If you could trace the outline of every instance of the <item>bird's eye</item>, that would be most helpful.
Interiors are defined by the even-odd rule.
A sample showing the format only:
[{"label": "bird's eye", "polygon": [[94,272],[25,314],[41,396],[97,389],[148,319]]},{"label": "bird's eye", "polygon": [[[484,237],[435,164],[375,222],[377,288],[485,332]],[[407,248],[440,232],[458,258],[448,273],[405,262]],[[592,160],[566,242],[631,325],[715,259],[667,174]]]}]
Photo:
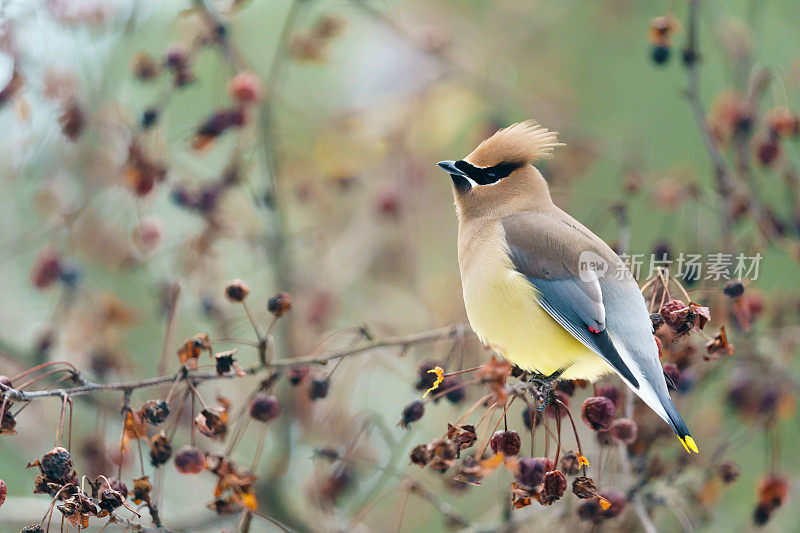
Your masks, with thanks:
[{"label": "bird's eye", "polygon": [[477,167],[463,160],[455,162],[455,166],[465,174],[473,181],[479,185],[490,185],[496,183],[503,178],[507,177],[513,171],[521,166],[521,164],[515,163],[502,163],[489,167]]}]

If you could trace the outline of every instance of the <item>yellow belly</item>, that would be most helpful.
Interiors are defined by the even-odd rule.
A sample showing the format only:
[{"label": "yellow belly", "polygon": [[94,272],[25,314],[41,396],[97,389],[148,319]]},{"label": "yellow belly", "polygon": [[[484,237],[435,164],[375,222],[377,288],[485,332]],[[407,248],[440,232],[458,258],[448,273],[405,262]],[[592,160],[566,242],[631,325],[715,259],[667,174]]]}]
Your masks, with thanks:
[{"label": "yellow belly", "polygon": [[551,317],[537,302],[536,290],[511,264],[506,253],[484,248],[462,273],[462,284],[467,315],[472,327],[482,342],[513,363],[524,369],[548,375],[565,368],[562,379],[585,379],[594,380],[613,370],[605,361],[577,340]]}]

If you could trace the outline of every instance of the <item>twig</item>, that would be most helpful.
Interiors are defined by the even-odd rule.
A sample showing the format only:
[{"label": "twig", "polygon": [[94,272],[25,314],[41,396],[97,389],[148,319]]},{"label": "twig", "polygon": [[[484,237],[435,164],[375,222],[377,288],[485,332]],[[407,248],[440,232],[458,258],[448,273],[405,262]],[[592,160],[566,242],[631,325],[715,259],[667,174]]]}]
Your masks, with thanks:
[{"label": "twig", "polygon": [[[378,339],[354,346],[350,346],[316,354],[309,354],[304,356],[273,361],[268,367],[258,366],[244,370],[246,375],[256,374],[268,368],[273,369],[288,368],[313,364],[324,364],[330,361],[387,347],[423,344],[454,337],[463,325],[455,325],[406,335],[389,337]],[[2,391],[2,395],[13,401],[26,402],[48,397],[60,396],[67,394],[71,397],[109,391],[132,391],[138,389],[153,387],[174,381],[177,375],[159,376],[133,382],[101,383],[88,382],[78,387],[36,391],[22,391],[14,388]],[[235,379],[239,377],[235,374],[218,376],[215,372],[214,373],[190,374],[183,378],[194,385],[202,382],[223,379]]]}]

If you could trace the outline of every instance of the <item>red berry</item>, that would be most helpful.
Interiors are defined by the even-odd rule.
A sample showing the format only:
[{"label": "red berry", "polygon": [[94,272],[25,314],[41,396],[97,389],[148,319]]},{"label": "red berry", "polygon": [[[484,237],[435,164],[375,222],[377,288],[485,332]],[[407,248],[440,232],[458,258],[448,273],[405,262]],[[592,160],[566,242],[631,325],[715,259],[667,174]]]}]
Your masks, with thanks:
[{"label": "red berry", "polygon": [[228,87],[228,91],[231,98],[243,104],[248,104],[257,102],[261,100],[263,96],[263,87],[261,82],[257,75],[248,71],[237,73],[230,81]]},{"label": "red berry", "polygon": [[503,430],[494,433],[490,441],[491,448],[494,454],[502,453],[506,456],[514,456],[520,453],[521,446],[521,439],[519,433],[513,430]]},{"label": "red berry", "polygon": [[542,491],[541,493],[542,503],[548,503],[548,504],[561,498],[566,490],[567,486],[566,476],[557,470],[551,470],[545,474]]},{"label": "red berry", "polygon": [[592,429],[596,431],[609,429],[613,421],[615,413],[615,407],[613,402],[606,397],[597,396],[588,398],[583,402],[581,410],[582,420]]}]

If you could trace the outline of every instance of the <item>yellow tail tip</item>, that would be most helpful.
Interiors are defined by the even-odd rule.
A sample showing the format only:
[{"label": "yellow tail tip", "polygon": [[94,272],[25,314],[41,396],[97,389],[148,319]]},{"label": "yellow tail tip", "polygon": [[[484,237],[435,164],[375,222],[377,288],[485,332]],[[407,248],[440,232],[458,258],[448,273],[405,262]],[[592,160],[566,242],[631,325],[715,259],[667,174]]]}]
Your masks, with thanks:
[{"label": "yellow tail tip", "polygon": [[700,453],[698,448],[695,442],[692,437],[687,435],[686,437],[681,438],[683,437],[677,436],[684,447],[687,453]]}]

